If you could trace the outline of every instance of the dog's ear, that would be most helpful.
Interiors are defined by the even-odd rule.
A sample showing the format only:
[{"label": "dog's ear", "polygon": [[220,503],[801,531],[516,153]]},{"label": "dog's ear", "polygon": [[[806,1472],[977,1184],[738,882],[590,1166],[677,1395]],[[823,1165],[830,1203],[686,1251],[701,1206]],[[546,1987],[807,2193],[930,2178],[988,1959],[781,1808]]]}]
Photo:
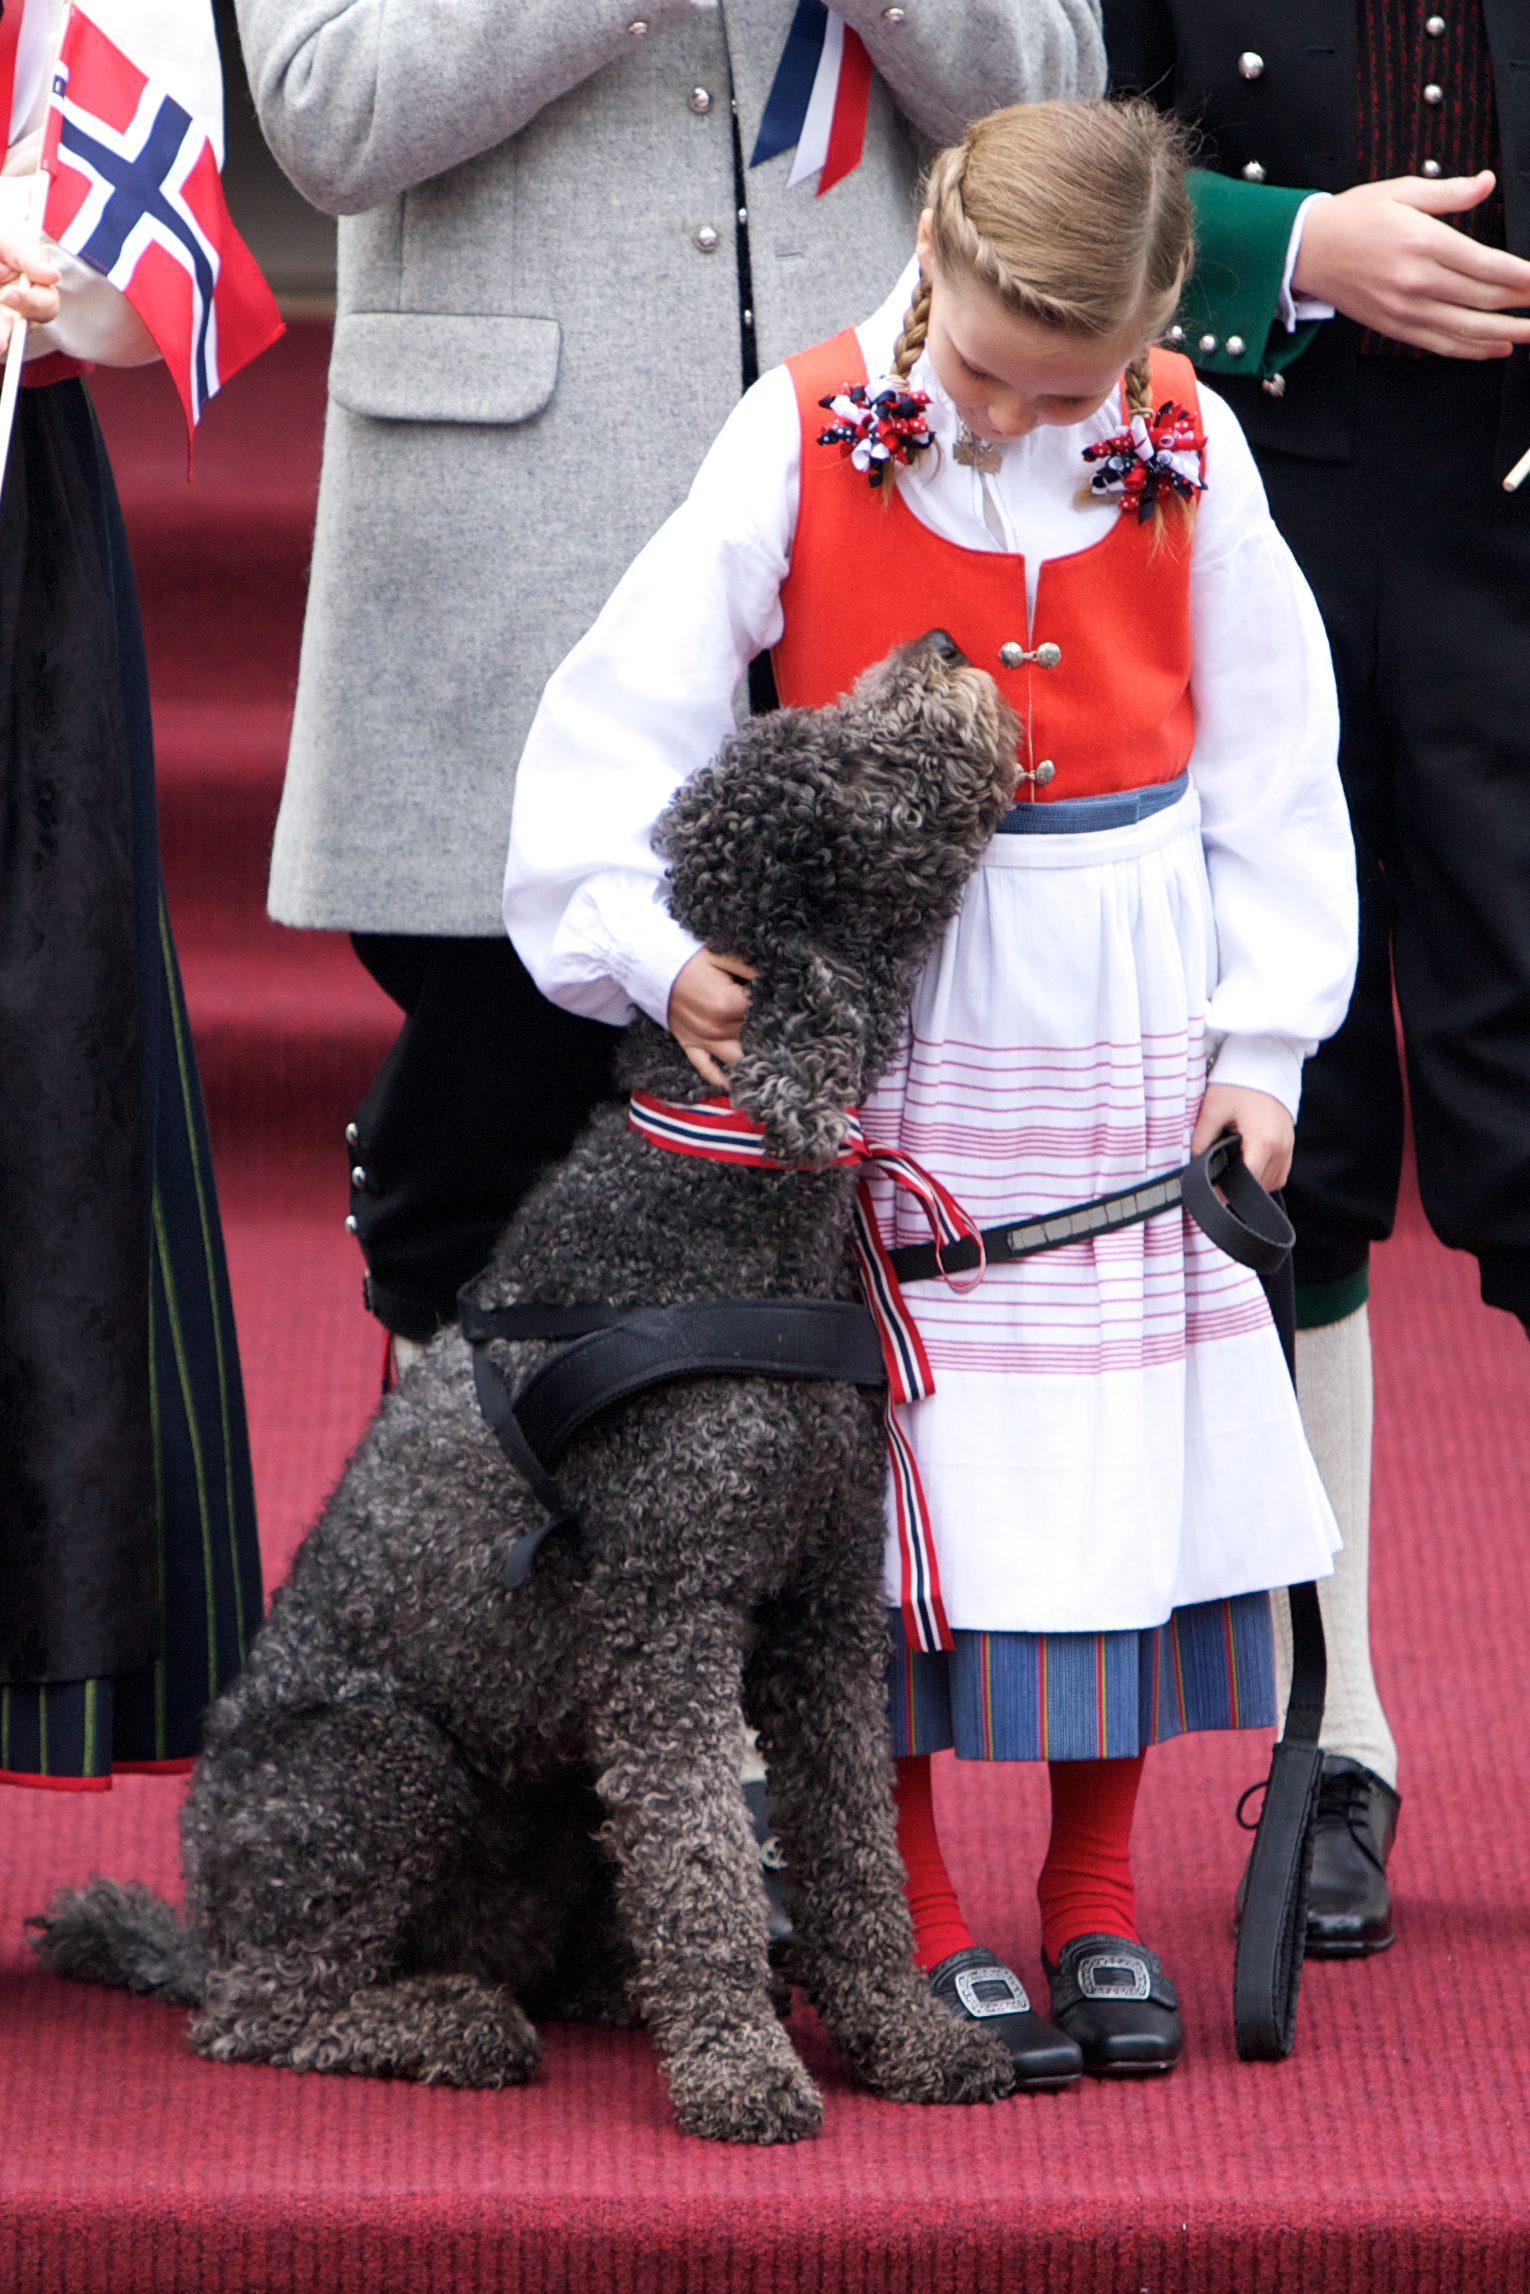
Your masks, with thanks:
[{"label": "dog's ear", "polygon": [[833,1161],[862,1088],[872,1018],[866,986],[848,966],[801,941],[776,950],[752,986],[750,1008],[741,1035],[742,1057],[727,1072],[733,1106],[763,1125],[765,1153],[786,1164],[822,1167]]}]

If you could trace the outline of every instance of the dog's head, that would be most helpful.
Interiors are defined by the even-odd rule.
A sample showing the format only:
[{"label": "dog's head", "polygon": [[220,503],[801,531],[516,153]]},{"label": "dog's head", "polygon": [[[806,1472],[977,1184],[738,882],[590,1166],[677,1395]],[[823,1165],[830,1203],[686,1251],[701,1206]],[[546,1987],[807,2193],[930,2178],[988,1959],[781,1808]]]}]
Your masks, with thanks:
[{"label": "dog's head", "polygon": [[831,1161],[845,1128],[845,1107],[860,1099],[895,1052],[918,967],[955,911],[967,879],[1013,795],[1019,725],[991,678],[971,665],[944,631],[932,631],[866,671],[847,700],[823,710],[789,709],[752,720],[677,794],[658,824],[656,846],[668,863],[668,902],[676,918],[713,950],[738,955],[757,968],[739,1061],[729,1078],[733,1104],[765,1125],[767,1151],[793,1164]]}]

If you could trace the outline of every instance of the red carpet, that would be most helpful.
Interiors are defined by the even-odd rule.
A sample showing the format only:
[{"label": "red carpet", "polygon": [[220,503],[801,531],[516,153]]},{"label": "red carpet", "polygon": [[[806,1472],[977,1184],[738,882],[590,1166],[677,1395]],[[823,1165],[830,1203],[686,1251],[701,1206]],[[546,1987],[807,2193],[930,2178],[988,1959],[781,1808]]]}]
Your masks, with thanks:
[{"label": "red carpet", "polygon": [[[393,2294],[1139,2294],[1472,2294],[1530,2286],[1529,1830],[1512,1770],[1530,1604],[1530,1348],[1516,1325],[1476,1303],[1472,1266],[1435,1246],[1413,1205],[1376,1267],[1378,1667],[1407,1763],[1396,1875],[1401,1942],[1384,1960],[1307,1970],[1297,2056],[1284,2066],[1241,2067],[1232,2052],[1230,1902],[1244,1847],[1231,1808],[1263,1762],[1263,1743],[1203,1739],[1150,1757],[1138,1830],[1139,1917],[1180,1983],[1190,2044],[1184,2068],[1160,2086],[1101,2086],[964,2113],[882,2105],[850,2090],[806,2014],[792,2028],[828,2095],[824,2135],[788,2153],[717,2150],[678,2137],[643,2038],[554,2031],[541,2083],[519,2094],[463,2095],[202,2064],[183,2051],[183,2014],[47,1980],[34,1971],[18,1925],[59,1884],[97,1868],[174,1885],[174,1787],[135,1778],[103,1797],[10,1793],[0,1966],[0,2286],[10,2294]],[[189,493],[162,376],[108,378],[100,393],[148,604],[172,898],[214,1116],[270,1572],[276,1576],[366,1418],[378,1368],[344,1216],[339,1129],[391,1022],[341,944],[277,932],[259,914],[264,852],[277,792],[317,450],[323,344],[300,329],[211,409]],[[1040,1986],[1032,1883],[1042,1853],[1046,1787],[1039,1772],[957,1770],[937,1762],[953,1868],[976,1931]]]}]

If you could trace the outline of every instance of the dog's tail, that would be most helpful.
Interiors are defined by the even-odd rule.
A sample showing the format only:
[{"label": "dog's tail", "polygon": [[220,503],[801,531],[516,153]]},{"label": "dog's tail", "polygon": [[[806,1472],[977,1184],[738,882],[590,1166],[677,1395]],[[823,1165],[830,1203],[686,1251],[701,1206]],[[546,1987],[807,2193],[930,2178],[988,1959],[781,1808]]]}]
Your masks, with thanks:
[{"label": "dog's tail", "polygon": [[61,1889],[43,1916],[27,1921],[34,1932],[33,1947],[47,1971],[75,1980],[120,1988],[173,2004],[196,2006],[206,1998],[208,1960],[175,1908],[140,1882],[121,1884],[97,1875],[80,1891]]}]

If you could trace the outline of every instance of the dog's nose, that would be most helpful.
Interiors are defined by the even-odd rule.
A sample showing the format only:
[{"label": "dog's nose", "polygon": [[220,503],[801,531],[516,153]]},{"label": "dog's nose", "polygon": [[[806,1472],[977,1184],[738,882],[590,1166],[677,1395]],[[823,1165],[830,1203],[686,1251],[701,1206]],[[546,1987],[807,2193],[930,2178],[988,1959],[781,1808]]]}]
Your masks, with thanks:
[{"label": "dog's nose", "polygon": [[966,656],[947,631],[941,628],[934,628],[927,632],[920,641],[942,658],[954,665],[968,665]]}]

